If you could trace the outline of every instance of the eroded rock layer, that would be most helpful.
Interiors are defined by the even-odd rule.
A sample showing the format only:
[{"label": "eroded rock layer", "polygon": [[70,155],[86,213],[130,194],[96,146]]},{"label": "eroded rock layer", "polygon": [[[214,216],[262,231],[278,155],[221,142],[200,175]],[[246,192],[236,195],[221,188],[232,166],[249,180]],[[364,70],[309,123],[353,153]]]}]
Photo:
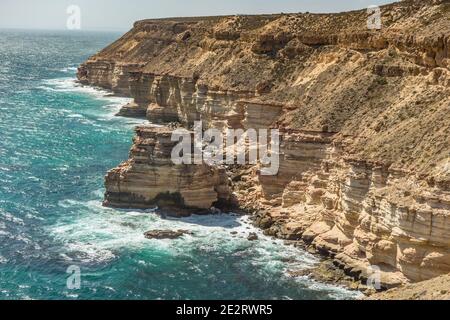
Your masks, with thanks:
[{"label": "eroded rock layer", "polygon": [[172,150],[178,142],[172,141],[171,136],[172,130],[165,127],[137,127],[133,146],[130,152],[130,159],[116,168],[108,172],[105,185],[107,190],[105,197],[104,205],[116,207],[137,208],[149,208],[157,206],[174,210],[178,213],[184,214],[188,212],[193,213],[200,209],[210,209],[213,205],[230,202],[227,176],[224,170],[206,165],[175,165],[171,159]]},{"label": "eroded rock layer", "polygon": [[450,272],[450,1],[421,1],[405,1],[381,7],[382,25],[381,30],[368,30],[366,10],[337,14],[284,14],[280,15],[185,18],[140,21],[123,37],[91,58],[79,68],[78,77],[81,83],[109,88],[118,94],[134,98],[133,102],[122,108],[120,116],[146,117],[153,123],[177,123],[190,130],[195,120],[202,120],[206,127],[251,129],[278,128],[281,132],[280,168],[277,176],[261,176],[259,166],[242,166],[174,165],[169,158],[175,143],[170,140],[171,129],[146,126],[137,128],[130,159],[106,175],[106,205],[122,207],[146,208],[154,206],[198,210],[235,205],[255,215],[255,222],[271,235],[295,241],[303,241],[332,256],[336,264],[357,278],[369,279],[374,266],[380,269],[383,287],[424,280]]}]

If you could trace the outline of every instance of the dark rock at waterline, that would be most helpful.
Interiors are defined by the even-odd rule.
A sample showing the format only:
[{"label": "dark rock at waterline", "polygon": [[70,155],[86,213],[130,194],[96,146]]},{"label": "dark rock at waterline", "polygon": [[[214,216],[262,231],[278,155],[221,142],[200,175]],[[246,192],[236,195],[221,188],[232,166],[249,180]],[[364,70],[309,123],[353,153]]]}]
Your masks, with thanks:
[{"label": "dark rock at waterline", "polygon": [[259,216],[255,218],[255,225],[265,230],[266,229],[270,228],[274,223],[274,222],[270,216],[266,215],[265,216],[263,215],[264,216]]},{"label": "dark rock at waterline", "polygon": [[192,235],[192,232],[184,230],[179,230],[175,231],[171,230],[151,230],[147,232],[143,235],[148,239],[159,239],[157,240],[166,239],[176,239],[181,237],[187,234]]},{"label": "dark rock at waterline", "polygon": [[321,262],[316,266],[312,268],[303,269],[297,270],[288,270],[287,273],[292,278],[307,276],[317,281],[325,283],[336,284],[340,284],[345,286],[352,290],[358,290],[367,294],[371,292],[362,282],[355,279],[345,274],[344,270],[340,269],[333,265],[333,262],[328,259]]},{"label": "dark rock at waterline", "polygon": [[281,258],[281,262],[286,263],[296,263],[297,261],[297,259],[290,257],[292,258]]},{"label": "dark rock at waterline", "polygon": [[259,239],[257,234],[255,233],[250,233],[250,234],[247,239],[250,241],[255,241]]},{"label": "dark rock at waterline", "polygon": [[130,228],[135,229],[137,228],[137,225],[129,222],[125,222],[120,224],[121,226]]}]

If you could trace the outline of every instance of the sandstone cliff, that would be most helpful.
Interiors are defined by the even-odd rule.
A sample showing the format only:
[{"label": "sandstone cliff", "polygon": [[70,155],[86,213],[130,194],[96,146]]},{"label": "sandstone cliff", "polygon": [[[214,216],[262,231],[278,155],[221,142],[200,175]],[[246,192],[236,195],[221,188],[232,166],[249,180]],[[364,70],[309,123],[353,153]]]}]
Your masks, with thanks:
[{"label": "sandstone cliff", "polygon": [[422,1],[404,1],[382,7],[382,30],[368,30],[366,10],[337,14],[294,14],[166,19],[138,21],[130,32],[91,58],[79,68],[78,78],[82,83],[112,89],[116,94],[133,97],[135,102],[123,107],[119,115],[146,117],[154,123],[178,123],[189,129],[195,120],[202,120],[211,128],[279,128],[282,134],[280,171],[277,176],[260,176],[258,166],[237,167],[177,166],[170,163],[170,128],[138,127],[129,161],[107,173],[105,205],[142,208],[155,205],[193,209],[235,206],[255,215],[255,222],[271,235],[291,240],[303,241],[332,256],[336,264],[355,277],[364,279],[370,276],[368,266],[375,265],[381,269],[382,284],[386,288],[409,282],[422,281],[450,272],[450,1]]},{"label": "sandstone cliff", "polygon": [[215,204],[226,203],[230,201],[230,194],[227,177],[224,170],[206,165],[174,165],[171,160],[171,153],[177,142],[171,141],[171,132],[170,128],[152,127],[137,127],[133,147],[130,152],[130,160],[122,164],[117,168],[110,171],[106,177],[106,199],[104,204],[108,206],[127,208],[147,208],[157,205],[162,208],[169,209],[180,215],[191,214],[202,208],[209,209]]}]

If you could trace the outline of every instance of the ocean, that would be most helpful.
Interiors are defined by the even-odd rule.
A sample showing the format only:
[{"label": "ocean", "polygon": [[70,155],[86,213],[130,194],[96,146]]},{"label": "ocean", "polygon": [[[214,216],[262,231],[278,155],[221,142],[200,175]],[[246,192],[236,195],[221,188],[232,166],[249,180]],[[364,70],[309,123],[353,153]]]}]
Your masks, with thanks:
[{"label": "ocean", "polygon": [[[251,225],[247,217],[230,214],[191,217],[181,219],[161,218],[151,211],[121,210],[102,207],[104,174],[127,158],[135,126],[146,121],[115,117],[114,113],[130,99],[113,97],[108,92],[78,85],[75,80],[77,66],[93,54],[119,37],[119,33],[29,31],[23,30],[0,30],[0,158],[0,299],[283,299],[355,299],[359,294],[337,286],[320,283],[306,277],[290,278],[287,271],[310,268],[319,262],[318,258],[302,250],[265,236]],[[187,229],[194,233],[175,240],[147,240],[143,234],[150,229]],[[79,286],[70,286],[73,269],[79,271]],[[252,232],[258,233],[259,241],[249,242],[246,237]]]}]

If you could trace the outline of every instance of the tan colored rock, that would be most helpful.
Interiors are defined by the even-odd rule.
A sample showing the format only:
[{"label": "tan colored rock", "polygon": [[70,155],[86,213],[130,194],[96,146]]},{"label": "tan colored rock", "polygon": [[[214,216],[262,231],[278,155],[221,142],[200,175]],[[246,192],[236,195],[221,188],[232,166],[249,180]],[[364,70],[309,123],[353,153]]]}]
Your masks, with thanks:
[{"label": "tan colored rock", "polygon": [[145,126],[136,128],[136,135],[129,160],[117,168],[109,171],[105,179],[106,192],[104,204],[108,206],[134,208],[150,208],[156,206],[163,208],[167,207],[208,210],[221,200],[228,201],[228,181],[224,171],[207,165],[175,165],[170,158],[173,148],[178,142],[171,141],[172,130],[168,128]]},{"label": "tan colored rock", "polygon": [[367,298],[369,300],[450,300],[450,273],[433,279],[421,282],[415,284],[411,284],[397,288],[389,290],[385,292],[373,295]]},{"label": "tan colored rock", "polygon": [[[118,94],[132,97],[135,101],[122,109],[121,115],[137,116],[145,114],[151,122],[178,122],[189,128],[195,120],[203,119],[207,127],[226,128],[278,128],[282,134],[280,150],[280,167],[277,176],[259,176],[257,167],[219,169],[208,166],[176,166],[170,163],[169,129],[139,128],[128,161],[107,174],[105,205],[144,208],[154,206],[208,209],[217,203],[232,203],[250,212],[258,212],[255,223],[266,229],[266,233],[283,238],[304,239],[326,253],[333,255],[336,263],[349,273],[364,280],[369,276],[367,270],[373,265],[380,267],[382,285],[387,288],[405,283],[426,280],[450,272],[450,134],[449,1],[411,0],[383,6],[383,28],[378,31],[367,31],[367,11],[363,10],[340,14],[303,14],[193,18],[178,18],[138,21],[129,33],[91,58],[80,67],[78,75],[80,82],[110,89]],[[226,169],[233,178],[230,191]]]}]

